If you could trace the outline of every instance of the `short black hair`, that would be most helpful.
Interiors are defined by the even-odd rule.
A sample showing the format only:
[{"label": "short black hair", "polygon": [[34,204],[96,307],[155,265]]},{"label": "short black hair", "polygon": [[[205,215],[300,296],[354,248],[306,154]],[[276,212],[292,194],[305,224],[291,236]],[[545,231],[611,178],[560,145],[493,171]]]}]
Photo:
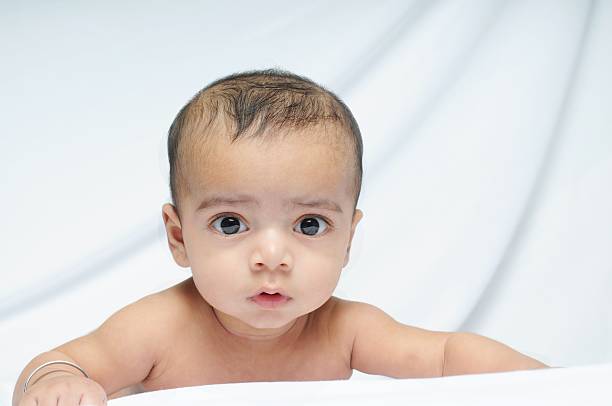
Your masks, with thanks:
[{"label": "short black hair", "polygon": [[354,211],[360,194],[363,172],[362,165],[363,145],[359,127],[349,108],[335,94],[307,78],[284,70],[274,69],[267,69],[236,73],[217,80],[200,90],[179,112],[171,124],[168,134],[168,153],[170,172],[170,189],[172,202],[181,214],[179,198],[186,195],[189,190],[186,177],[189,166],[189,147],[205,138],[206,131],[220,115],[231,129],[230,135],[232,143],[247,131],[254,136],[261,135],[267,128],[284,129],[301,129],[327,122],[335,124],[347,134],[352,146],[356,174],[354,186],[355,194]]}]

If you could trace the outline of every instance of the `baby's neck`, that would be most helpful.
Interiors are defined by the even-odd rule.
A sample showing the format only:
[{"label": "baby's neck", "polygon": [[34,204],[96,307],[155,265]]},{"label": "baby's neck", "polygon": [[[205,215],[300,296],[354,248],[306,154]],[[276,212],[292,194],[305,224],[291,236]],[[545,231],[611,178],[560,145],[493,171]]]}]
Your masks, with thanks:
[{"label": "baby's neck", "polygon": [[247,345],[261,348],[266,347],[277,348],[281,345],[290,345],[295,343],[305,328],[310,314],[301,316],[279,329],[260,329],[260,331],[248,330],[250,331],[242,331],[231,327],[229,323],[223,321],[224,317],[219,314],[217,310],[213,308],[213,313],[223,339],[235,342],[241,346]]}]

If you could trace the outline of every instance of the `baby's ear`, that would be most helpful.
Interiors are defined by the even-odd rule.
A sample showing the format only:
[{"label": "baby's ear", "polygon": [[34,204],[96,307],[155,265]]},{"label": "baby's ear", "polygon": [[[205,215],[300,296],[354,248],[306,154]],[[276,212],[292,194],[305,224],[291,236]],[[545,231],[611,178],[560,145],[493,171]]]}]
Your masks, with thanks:
[{"label": "baby's ear", "polygon": [[348,264],[350,255],[350,250],[352,241],[357,224],[360,222],[363,217],[363,213],[360,209],[356,209],[354,213],[352,221],[351,228],[350,236],[344,261],[343,268]]},{"label": "baby's ear", "polygon": [[355,211],[353,217],[351,229],[351,239],[357,225],[361,220],[363,217],[363,212],[359,209],[355,209]]},{"label": "baby's ear", "polygon": [[167,203],[162,206],[162,216],[165,226],[169,247],[176,263],[180,266],[186,268],[190,266],[185,248],[182,229],[179,217],[175,207],[171,204]]}]

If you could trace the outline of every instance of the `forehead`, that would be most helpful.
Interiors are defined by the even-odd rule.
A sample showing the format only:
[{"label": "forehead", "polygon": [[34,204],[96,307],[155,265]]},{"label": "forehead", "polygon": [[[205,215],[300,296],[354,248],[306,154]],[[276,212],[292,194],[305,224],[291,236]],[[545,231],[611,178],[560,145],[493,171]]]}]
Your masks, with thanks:
[{"label": "forehead", "polygon": [[307,134],[308,130],[304,130],[297,134],[279,134],[275,137],[239,139],[232,144],[226,137],[219,137],[191,151],[196,155],[188,172],[190,194],[194,202],[210,196],[228,196],[247,195],[259,200],[274,200],[288,202],[300,197],[335,200],[340,204],[351,203],[354,173],[352,157],[347,146],[335,139],[324,138],[317,134]]}]

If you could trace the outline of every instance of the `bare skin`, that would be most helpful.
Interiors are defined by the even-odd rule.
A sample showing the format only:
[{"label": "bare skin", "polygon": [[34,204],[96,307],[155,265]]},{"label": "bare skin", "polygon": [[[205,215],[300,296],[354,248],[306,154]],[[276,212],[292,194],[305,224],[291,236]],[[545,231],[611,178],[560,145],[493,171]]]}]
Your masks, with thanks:
[{"label": "bare skin", "polygon": [[[191,174],[191,197],[185,200],[181,217],[170,203],[161,208],[171,253],[178,266],[191,268],[192,277],[163,291],[144,298],[118,311],[91,333],[35,357],[23,370],[15,386],[13,405],[53,405],[104,404],[107,399],[136,392],[229,382],[327,380],[350,378],[353,369],[372,374],[396,377],[425,377],[538,368],[546,366],[495,341],[474,334],[430,331],[399,323],[374,306],[332,297],[342,270],[348,263],[352,237],[364,213],[354,207],[353,178],[350,154],[320,138],[322,129],[310,128],[311,134],[268,143],[247,140],[233,144],[220,140],[211,145],[207,160]],[[55,365],[34,375],[25,396],[21,389],[28,374],[44,362],[59,359],[74,362],[89,373],[89,380],[70,367]],[[252,299],[263,289],[283,293],[289,299],[276,309],[265,308]],[[317,233],[304,233],[306,228]]]},{"label": "bare skin", "polygon": [[182,327],[180,334],[180,340],[167,348],[142,384],[143,389],[147,391],[185,386],[233,382],[348,379],[352,373],[350,362],[352,339],[350,331],[343,331],[336,319],[340,316],[337,310],[338,299],[332,298],[324,305],[309,315],[301,316],[281,335],[255,339],[237,336],[226,330],[216,317],[214,311],[199,295],[191,278],[165,292],[164,300],[189,302],[192,310],[180,315]]},{"label": "bare skin", "polygon": [[[88,371],[92,381],[100,385],[110,399],[135,393],[190,386],[237,382],[326,380],[349,379],[354,368],[369,373],[400,377],[432,377],[456,374],[539,368],[546,366],[495,341],[474,335],[429,331],[398,323],[373,306],[332,297],[320,308],[297,319],[281,333],[257,338],[238,336],[227,330],[216,317],[214,309],[201,298],[191,278],[166,290],[144,298],[114,314],[96,331],[55,348],[53,354],[62,354]],[[464,339],[451,355],[447,344],[450,338]],[[43,384],[46,379],[60,380],[74,371],[67,371],[64,375],[39,379]],[[125,325],[132,325],[139,320],[138,328],[127,329]]]}]

